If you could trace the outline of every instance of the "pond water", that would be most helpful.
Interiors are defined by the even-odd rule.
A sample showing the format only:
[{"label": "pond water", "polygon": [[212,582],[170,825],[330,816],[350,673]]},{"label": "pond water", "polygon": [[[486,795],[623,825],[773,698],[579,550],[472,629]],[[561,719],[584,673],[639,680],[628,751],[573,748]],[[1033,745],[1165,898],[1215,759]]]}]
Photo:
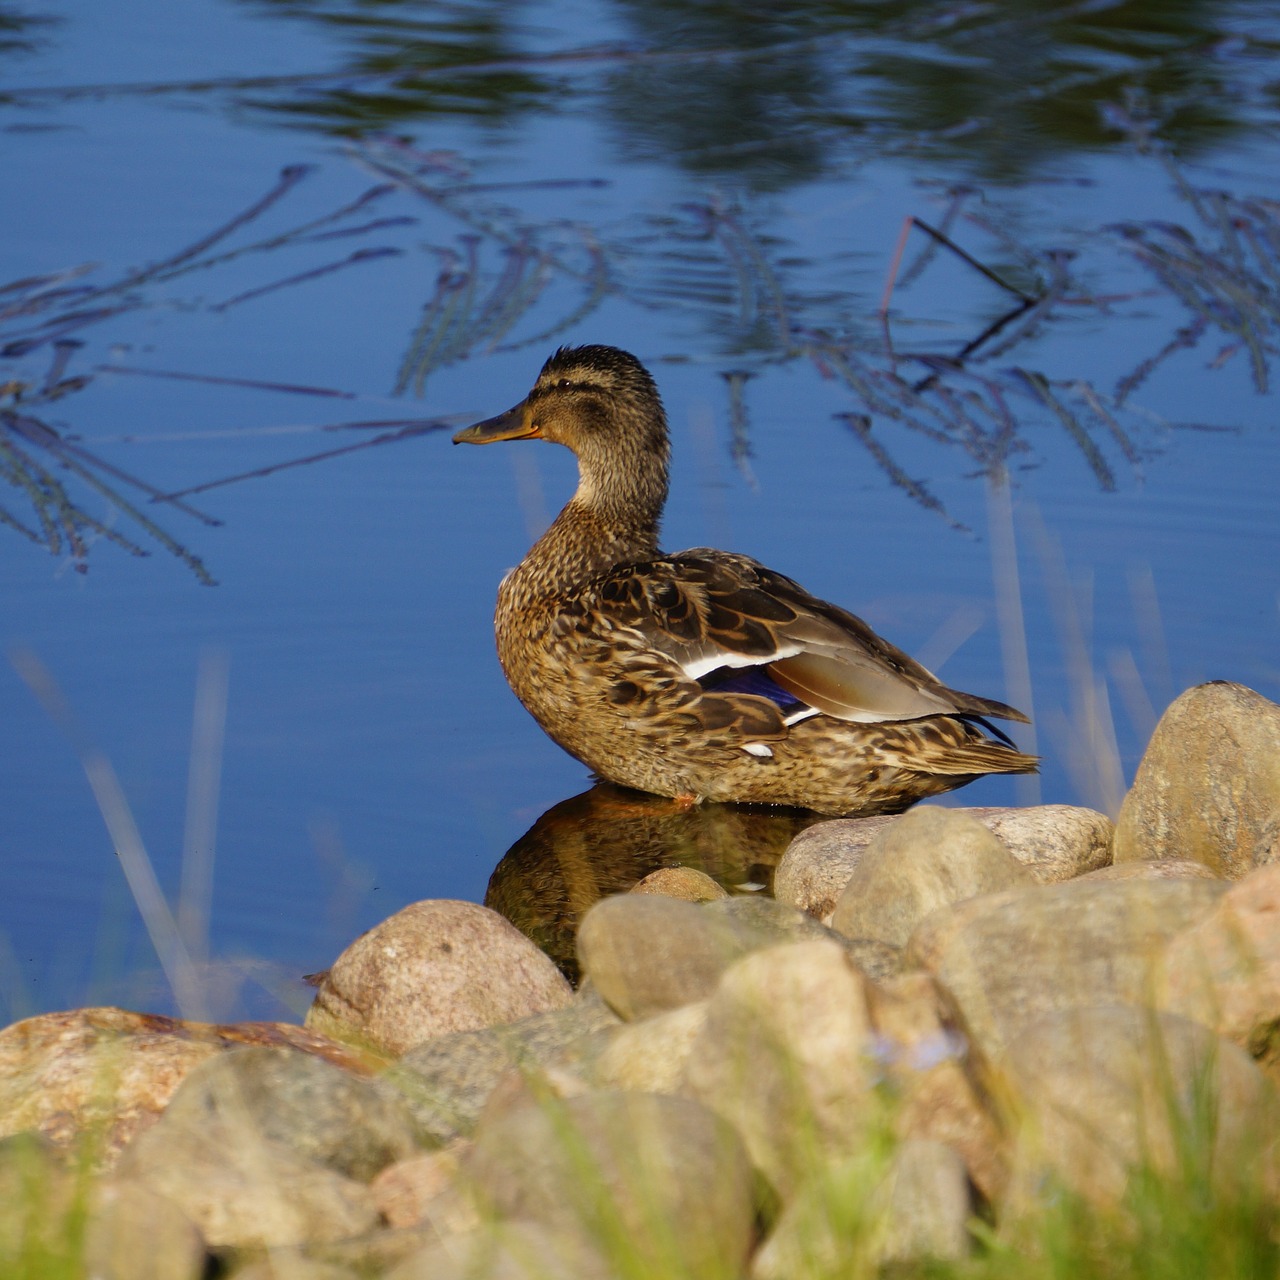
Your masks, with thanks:
[{"label": "pond water", "polygon": [[804,815],[713,809],[690,817],[604,793],[542,734],[507,690],[492,649],[495,584],[573,489],[572,457],[540,446],[453,451],[448,431],[514,404],[558,342],[609,342],[635,351],[659,377],[676,454],[666,545],[711,544],[752,554],[861,615],[956,686],[1011,701],[1035,717],[1018,742],[1044,756],[1040,778],[980,781],[949,803],[1078,802],[1115,810],[1158,711],[1188,684],[1226,677],[1280,698],[1280,443],[1272,394],[1280,309],[1280,23],[1263,3],[697,5],[596,0],[424,4],[410,0],[28,0],[0,5],[0,137],[7,174],[1,216],[0,416],[0,998],[6,1018],[93,1001],[168,1011],[175,1003],[121,870],[143,845],[200,970],[202,1013],[275,1017],[306,1007],[301,974],[325,967],[354,934],[416,898],[486,896],[559,953],[575,910],[665,858],[700,862],[745,891],[759,885]]}]

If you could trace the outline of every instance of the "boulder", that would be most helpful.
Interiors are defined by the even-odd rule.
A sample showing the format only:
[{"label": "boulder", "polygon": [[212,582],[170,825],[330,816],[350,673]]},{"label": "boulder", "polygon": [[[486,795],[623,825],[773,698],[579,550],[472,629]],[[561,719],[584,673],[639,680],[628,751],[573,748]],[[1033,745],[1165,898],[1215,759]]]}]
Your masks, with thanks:
[{"label": "boulder", "polygon": [[919,1140],[944,1143],[960,1155],[975,1187],[988,1202],[998,1198],[1007,1176],[1007,1152],[1004,1137],[987,1101],[985,1085],[971,1061],[966,1040],[954,1025],[943,994],[927,974],[917,971],[867,986],[868,1004],[884,1086],[895,1100],[889,1117],[895,1134],[902,1141]]},{"label": "boulder", "polygon": [[870,1180],[875,1167],[866,1156],[852,1157],[820,1170],[789,1200],[771,1233],[752,1261],[751,1280],[794,1280],[798,1277],[874,1274],[881,1268],[909,1268],[935,1260],[956,1260],[968,1253],[971,1206],[964,1165],[956,1153],[943,1144],[912,1138],[897,1147],[878,1184]]},{"label": "boulder", "polygon": [[1158,880],[1183,880],[1187,879],[1218,880],[1224,879],[1210,868],[1201,863],[1182,859],[1163,859],[1156,861],[1127,862],[1109,865],[1087,873],[1079,878],[1083,881]]},{"label": "boulder", "polygon": [[699,905],[660,896],[625,894],[605,899],[590,908],[580,926],[577,942],[579,965],[604,1000],[625,1020],[642,1018],[706,998],[730,964],[748,952],[796,937],[829,936],[825,928],[797,910],[763,897],[732,897]]},{"label": "boulder", "polygon": [[601,1250],[577,1234],[553,1230],[537,1222],[515,1221],[492,1223],[448,1242],[434,1243],[408,1256],[386,1275],[385,1280],[616,1280],[619,1272],[609,1266]]},{"label": "boulder", "polygon": [[924,805],[914,808],[881,830],[864,849],[858,864],[836,904],[831,921],[832,929],[852,939],[868,939],[900,948],[906,944],[919,921],[938,908],[984,894],[1031,884],[1032,878],[985,825],[962,811]]},{"label": "boulder", "polygon": [[679,1090],[692,1047],[706,1020],[706,1001],[700,1001],[621,1026],[609,1033],[608,1039],[595,1063],[592,1075],[596,1083],[606,1088],[657,1093],[674,1093]]},{"label": "boulder", "polygon": [[247,1249],[284,1247],[361,1235],[376,1227],[378,1217],[371,1193],[361,1184],[304,1158],[291,1148],[261,1135],[248,1115],[237,1115],[235,1108],[222,1108],[204,1124],[194,1123],[183,1106],[171,1118],[169,1111],[131,1143],[118,1163],[118,1176],[140,1183],[178,1205],[197,1226],[209,1246]]},{"label": "boulder", "polygon": [[199,1231],[178,1205],[140,1184],[115,1176],[89,1177],[87,1168],[70,1163],[62,1152],[35,1133],[14,1135],[0,1143],[0,1274],[6,1277],[91,1276],[98,1280],[200,1280],[206,1268],[206,1250]]},{"label": "boulder", "polygon": [[564,1008],[534,1015],[503,1026],[462,1032],[433,1039],[409,1051],[388,1074],[405,1099],[423,1132],[439,1143],[470,1135],[493,1089],[508,1071],[536,1072],[556,1063],[564,1063],[572,1069],[574,1053],[581,1050],[593,1058],[605,1042],[594,1037],[620,1024],[618,1018],[600,999],[579,999]]},{"label": "boulder", "polygon": [[1169,939],[1210,912],[1227,887],[1223,882],[1194,880],[1092,882],[1079,880],[982,896],[933,913],[916,930],[907,949],[908,960],[930,972],[946,992],[974,1045],[987,1055],[997,1053],[1020,1034],[1025,1025],[1055,1011],[1083,1005],[1148,1003],[1153,966]]},{"label": "boulder", "polygon": [[1271,1072],[1280,1074],[1280,864],[1270,864],[1249,874],[1223,894],[1211,912],[1169,941],[1160,963],[1156,986],[1158,1004],[1169,1012],[1202,1022],[1246,1050]]},{"label": "boulder", "polygon": [[1280,706],[1243,685],[1218,680],[1186,691],[1167,708],[1156,727],[1118,817],[1113,860],[1118,863],[1152,859],[1184,859],[1198,861],[1224,877],[1235,880],[1280,855]]},{"label": "boulder", "polygon": [[[1023,808],[980,807],[972,808],[947,808],[947,812],[972,816],[989,829],[1038,884],[1075,878],[1110,862],[1113,827],[1108,817],[1092,809],[1065,805],[1046,805]],[[775,897],[820,919],[827,920],[873,839],[902,817],[880,816],[823,821],[795,836],[777,868],[774,880]]]},{"label": "boulder", "polygon": [[408,1228],[430,1223],[440,1235],[462,1234],[480,1227],[480,1218],[472,1200],[461,1185],[460,1161],[471,1146],[464,1140],[444,1149],[412,1156],[383,1169],[371,1184],[375,1203],[384,1220],[393,1228]]},{"label": "boulder", "polygon": [[472,903],[449,900],[426,900],[409,905],[352,942],[327,973],[307,1017],[307,1026],[332,1037],[371,1045],[394,1056],[437,1036],[507,1023],[532,1014],[566,1006],[573,996],[567,981],[547,956],[497,913]]},{"label": "boulder", "polygon": [[374,1065],[368,1057],[301,1027],[278,1023],[204,1024],[104,1007],[45,1014],[16,1023],[0,1031],[0,1136],[35,1129],[63,1148],[89,1133],[93,1136],[95,1164],[109,1168],[126,1144],[161,1113],[187,1074],[198,1064],[230,1048],[250,1045],[289,1046],[355,1071],[368,1072]]},{"label": "boulder", "polygon": [[1013,1218],[1042,1211],[1048,1179],[1103,1209],[1119,1205],[1135,1172],[1144,1169],[1175,1181],[1199,1199],[1257,1190],[1274,1193],[1277,1099],[1273,1088],[1243,1051],[1195,1022],[1130,1006],[1070,1009],[1026,1026],[997,1063],[997,1076],[1017,1135],[1005,1212]]},{"label": "boulder", "polygon": [[170,1129],[182,1125],[197,1131],[246,1127],[265,1139],[293,1150],[298,1156],[360,1182],[369,1182],[384,1166],[417,1152],[417,1129],[411,1111],[399,1093],[385,1081],[360,1078],[328,1062],[291,1049],[256,1047],[230,1051],[196,1066],[175,1094],[161,1122]]},{"label": "boulder", "polygon": [[734,1275],[744,1264],[752,1233],[753,1209],[751,1165],[736,1133],[712,1112],[689,1098],[619,1092],[602,1092],[566,1099],[547,1097],[485,1117],[463,1166],[479,1200],[501,1219],[534,1221],[561,1238],[578,1239],[590,1247],[625,1246],[636,1274]]},{"label": "boulder", "polygon": [[874,1116],[872,1093],[876,1075],[866,997],[867,980],[838,943],[824,939],[791,943],[750,954],[729,967],[708,1003],[706,1022],[694,1041],[685,1070],[684,1091],[718,1112],[739,1130],[755,1165],[785,1197],[800,1182],[815,1158],[836,1158],[857,1148]]}]

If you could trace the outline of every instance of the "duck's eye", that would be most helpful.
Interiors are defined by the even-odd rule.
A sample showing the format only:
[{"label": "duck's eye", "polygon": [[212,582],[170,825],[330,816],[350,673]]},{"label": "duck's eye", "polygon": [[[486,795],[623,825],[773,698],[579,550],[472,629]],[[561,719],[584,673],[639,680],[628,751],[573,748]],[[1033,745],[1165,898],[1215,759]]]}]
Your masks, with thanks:
[{"label": "duck's eye", "polygon": [[568,389],[573,385],[572,380],[566,377],[564,377],[557,380],[556,385],[557,389]]}]

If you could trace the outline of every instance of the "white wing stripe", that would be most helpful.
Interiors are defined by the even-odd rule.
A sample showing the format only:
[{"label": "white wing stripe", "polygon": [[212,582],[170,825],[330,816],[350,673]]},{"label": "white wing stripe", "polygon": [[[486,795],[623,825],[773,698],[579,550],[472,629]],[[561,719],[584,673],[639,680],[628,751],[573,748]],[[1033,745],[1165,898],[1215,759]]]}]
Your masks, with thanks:
[{"label": "white wing stripe", "polygon": [[763,657],[743,655],[721,650],[709,655],[680,662],[681,667],[687,677],[696,680],[716,669],[724,667],[739,668],[766,665],[771,662],[794,656],[804,651],[801,645],[793,645]]}]

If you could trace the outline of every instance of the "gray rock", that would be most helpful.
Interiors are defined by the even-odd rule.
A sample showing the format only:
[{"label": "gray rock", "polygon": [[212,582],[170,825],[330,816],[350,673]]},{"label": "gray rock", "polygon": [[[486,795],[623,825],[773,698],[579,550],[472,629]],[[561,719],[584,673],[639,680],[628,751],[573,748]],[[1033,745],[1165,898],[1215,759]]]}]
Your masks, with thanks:
[{"label": "gray rock", "polygon": [[116,1176],[85,1180],[83,1168],[72,1167],[63,1153],[37,1133],[23,1133],[0,1141],[0,1274],[5,1277],[88,1276],[98,1280],[199,1280],[205,1270],[206,1250],[197,1227],[176,1204],[137,1182]]},{"label": "gray rock", "polygon": [[1112,1208],[1119,1203],[1139,1167],[1199,1188],[1213,1199],[1252,1187],[1274,1194],[1275,1091],[1244,1052],[1196,1023],[1136,1007],[1076,1008],[1026,1026],[996,1065],[1017,1135],[1005,1212],[1011,1218],[1042,1211],[1048,1177],[1099,1207]]},{"label": "gray rock", "polygon": [[[1109,818],[1091,809],[1064,805],[1046,805],[1027,808],[947,808],[947,812],[972,816],[989,829],[1038,883],[1048,883],[1071,878],[1108,864],[1113,828]],[[901,820],[899,816],[879,816],[870,818],[838,819],[817,824],[795,836],[775,871],[774,894],[779,901],[798,908],[819,919],[827,919],[861,861],[868,846],[887,827]]]},{"label": "gray rock", "polygon": [[1114,825],[1106,815],[1086,807],[1056,804],[1020,808],[982,807],[963,810],[988,827],[1037,883],[1047,884],[1074,878],[1106,866],[1111,862]]},{"label": "gray rock", "polygon": [[1280,904],[1280,865],[1271,864],[1256,870],[1231,887],[1204,918],[1170,940],[1161,959],[1156,978],[1156,1001],[1166,1011],[1194,1019],[1222,1034],[1254,1056],[1276,1078],[1280,1078]]},{"label": "gray rock", "polygon": [[98,1183],[92,1190],[90,1215],[85,1226],[83,1253],[85,1274],[97,1280],[198,1280],[205,1274],[206,1250],[199,1231],[180,1206],[139,1182],[111,1177]]},{"label": "gray rock", "polygon": [[417,1155],[387,1167],[374,1180],[371,1186],[380,1215],[392,1228],[407,1228],[429,1223],[442,1235],[463,1233],[480,1226],[479,1214],[461,1187],[460,1160],[468,1145],[464,1140],[444,1149]]},{"label": "gray rock", "polygon": [[846,937],[876,941],[903,948],[920,920],[936,909],[984,894],[1031,884],[1032,878],[983,823],[960,811],[921,804],[882,829],[863,850],[861,860],[837,902],[831,926]]},{"label": "gray rock", "polygon": [[706,1019],[706,1002],[696,1002],[641,1020],[623,1024],[609,1033],[608,1041],[596,1061],[592,1075],[595,1082],[606,1088],[657,1093],[674,1093],[679,1090],[692,1046]]},{"label": "gray rock", "polygon": [[1109,865],[1087,873],[1078,878],[1082,881],[1163,880],[1222,880],[1223,878],[1210,868],[1201,863],[1182,859],[1163,859],[1151,861],[1129,862]]},{"label": "gray rock", "polygon": [[969,1247],[967,1224],[972,1208],[963,1160],[945,1144],[910,1138],[897,1148],[879,1186],[868,1186],[869,1159],[864,1154],[823,1169],[789,1201],[771,1233],[752,1261],[751,1280],[794,1280],[799,1276],[875,1274],[877,1269],[896,1264],[908,1266],[931,1259],[954,1260],[964,1257]]},{"label": "gray rock", "polygon": [[107,1170],[131,1139],[164,1111],[182,1080],[196,1065],[228,1049],[252,1045],[289,1046],[356,1070],[368,1065],[366,1056],[296,1025],[277,1023],[208,1024],[139,1013],[112,1007],[95,1007],[38,1015],[0,1030],[0,1135],[36,1129],[62,1148],[74,1147],[85,1133],[92,1136],[95,1167]]},{"label": "gray rock", "polygon": [[472,903],[449,900],[428,900],[409,905],[356,940],[341,955],[326,976],[305,1023],[324,1034],[371,1044],[397,1057],[420,1043],[448,1033],[505,1024],[532,1014],[563,1007],[573,998],[570,986],[548,957],[499,914]]},{"label": "gray rock", "polygon": [[963,1036],[954,1030],[946,1000],[929,974],[917,971],[868,986],[869,1013],[875,1034],[881,1089],[893,1098],[892,1131],[902,1140],[921,1139],[942,1143],[959,1154],[975,1187],[988,1201],[996,1199],[1007,1174],[1004,1136],[991,1112],[986,1084]]},{"label": "gray rock", "polygon": [[483,1121],[465,1165],[479,1196],[501,1218],[538,1222],[559,1238],[581,1240],[596,1248],[626,1247],[630,1260],[629,1274],[733,1275],[743,1266],[751,1237],[753,1214],[751,1168],[744,1148],[732,1129],[707,1109],[690,1099],[638,1093],[603,1092],[561,1100],[551,1098],[505,1111]]},{"label": "gray rock", "polygon": [[1275,856],[1280,794],[1280,706],[1247,687],[1217,680],[1185,691],[1167,708],[1156,727],[1120,813],[1114,847],[1115,863],[1170,858],[1199,861],[1226,878],[1238,879]]},{"label": "gray rock", "polygon": [[1016,1038],[1028,1023],[1065,1008],[1101,1004],[1141,1004],[1148,999],[1153,964],[1170,938],[1208,913],[1226,888],[1225,883],[1199,880],[1094,882],[1080,880],[986,895],[931,914],[916,930],[907,949],[908,962],[929,970],[954,1002],[975,1045],[992,1055]]},{"label": "gray rock", "polygon": [[803,911],[774,899],[757,895],[737,895],[709,903],[703,908],[709,917],[727,919],[734,925],[746,950],[755,950],[790,942],[806,940],[833,940],[843,944],[845,940]]},{"label": "gray rock", "polygon": [[[556,1063],[572,1067],[574,1047],[619,1024],[619,1019],[599,998],[583,999],[564,1008],[534,1015],[506,1025],[445,1036],[424,1043],[406,1054],[387,1075],[404,1097],[422,1130],[440,1143],[470,1134],[496,1084],[512,1069],[532,1070]],[[592,1057],[603,1045],[603,1040],[589,1049]]]},{"label": "gray rock", "polygon": [[866,980],[840,945],[827,939],[788,944],[753,953],[736,962],[725,974],[708,1003],[706,1023],[695,1040],[685,1070],[685,1092],[712,1107],[739,1130],[754,1163],[784,1197],[802,1181],[815,1156],[834,1158],[851,1153],[864,1139],[873,1108],[869,1104],[873,1083],[872,1040],[866,1004]]},{"label": "gray rock", "polygon": [[865,849],[879,832],[896,820],[896,815],[882,815],[863,818],[835,819],[818,823],[801,832],[793,838],[774,873],[774,896],[777,901],[801,910],[819,920],[826,920],[834,910],[836,903],[860,861]]},{"label": "gray rock", "polygon": [[797,910],[763,897],[734,896],[698,905],[663,897],[628,895],[610,897],[594,905],[582,920],[577,941],[579,964],[605,1002],[626,1020],[642,1018],[706,998],[729,965],[748,952],[800,937],[830,936],[829,931]]},{"label": "gray rock", "polygon": [[640,1018],[704,998],[713,989],[721,973],[744,949],[742,941],[728,920],[714,917],[698,905],[658,896],[619,895],[599,901],[583,917],[576,941],[579,964],[603,999],[625,1020]]},{"label": "gray rock", "polygon": [[408,1257],[386,1276],[386,1280],[615,1280],[619,1273],[611,1268],[600,1251],[579,1235],[553,1231],[536,1222],[501,1222],[477,1230],[465,1238],[431,1245]]},{"label": "gray rock", "polygon": [[201,1127],[180,1117],[170,1122],[168,1112],[128,1146],[117,1167],[121,1178],[135,1179],[179,1205],[212,1247],[269,1248],[361,1235],[378,1223],[372,1196],[365,1186],[303,1158],[291,1149],[261,1136],[251,1119],[220,1114]]},{"label": "gray rock", "polygon": [[318,1261],[283,1251],[275,1251],[271,1257],[256,1259],[232,1273],[230,1280],[361,1280],[354,1269],[330,1263]]},{"label": "gray rock", "polygon": [[302,1157],[360,1182],[367,1182],[384,1166],[414,1153],[418,1149],[416,1124],[406,1102],[386,1082],[361,1078],[316,1057],[293,1050],[255,1047],[231,1051],[209,1060],[192,1070],[176,1093],[164,1117],[164,1123],[202,1129],[222,1123],[251,1125],[263,1138],[290,1148]]}]

